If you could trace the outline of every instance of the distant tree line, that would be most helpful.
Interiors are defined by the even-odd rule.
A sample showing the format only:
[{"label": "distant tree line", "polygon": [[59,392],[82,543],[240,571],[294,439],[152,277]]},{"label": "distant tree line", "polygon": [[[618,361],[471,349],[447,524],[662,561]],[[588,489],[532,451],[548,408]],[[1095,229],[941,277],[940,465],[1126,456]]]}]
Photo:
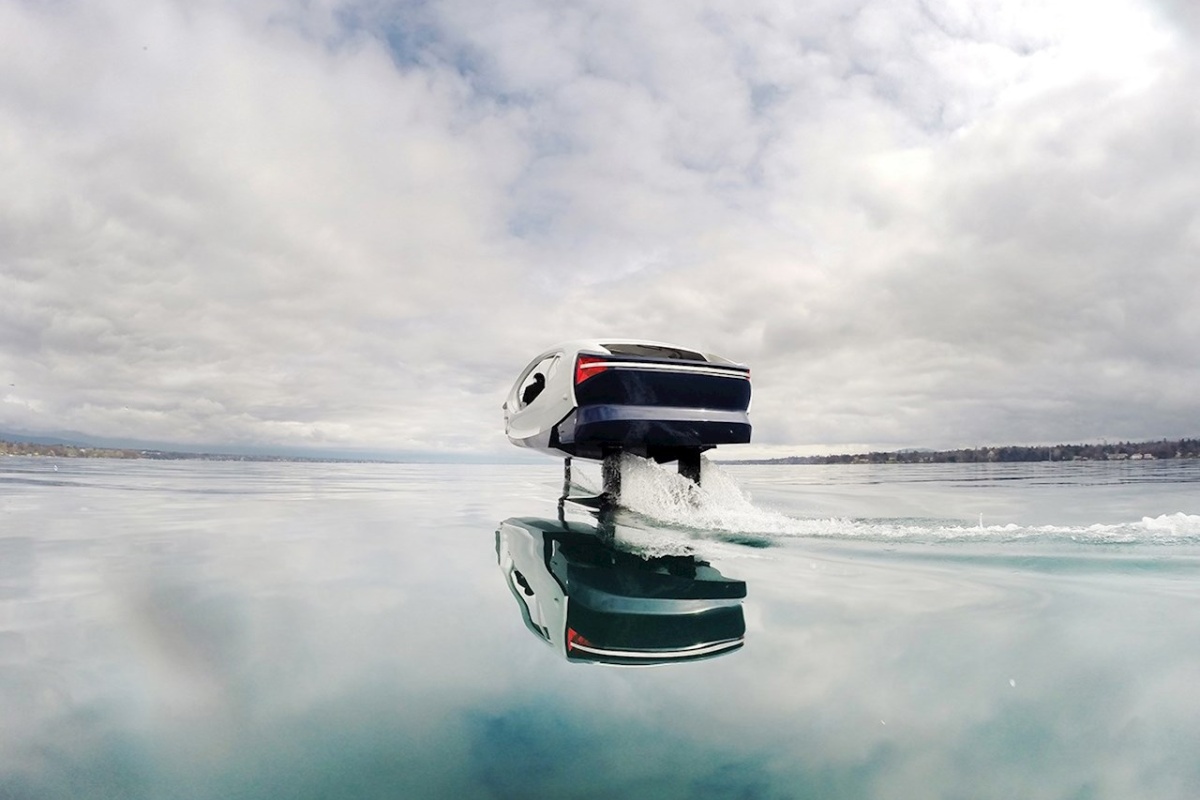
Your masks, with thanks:
[{"label": "distant tree line", "polygon": [[304,462],[342,462],[348,459],[296,457],[265,455],[245,455],[167,451],[147,449],[109,448],[67,444],[45,444],[29,442],[12,442],[0,440],[0,456],[33,456],[42,457],[177,460],[251,461],[256,462],[293,461]]},{"label": "distant tree line", "polygon": [[1010,446],[967,448],[941,451],[931,450],[908,450],[824,456],[801,456],[739,462],[741,463],[810,464],[963,463],[989,463],[1067,461],[1104,461],[1200,458],[1200,439],[1189,439],[1091,444],[1079,444],[1044,446]]},{"label": "distant tree line", "polygon": [[144,457],[141,451],[115,448],[98,448],[61,444],[44,444],[28,442],[16,442],[0,441],[0,455],[13,456],[49,456],[63,458],[78,458],[78,457],[127,459]]},{"label": "distant tree line", "polygon": [[[1200,458],[1200,439],[1190,439],[1042,446],[1008,446],[969,448],[942,451],[930,450],[908,450],[822,456],[799,456],[770,459],[739,460],[732,463],[779,464],[993,463],[1061,461],[1107,461]],[[66,444],[44,444],[0,441],[0,456],[46,456],[62,458],[94,458],[184,460],[261,461],[341,462],[353,459],[320,458],[180,452],[156,450],[94,447]]]}]

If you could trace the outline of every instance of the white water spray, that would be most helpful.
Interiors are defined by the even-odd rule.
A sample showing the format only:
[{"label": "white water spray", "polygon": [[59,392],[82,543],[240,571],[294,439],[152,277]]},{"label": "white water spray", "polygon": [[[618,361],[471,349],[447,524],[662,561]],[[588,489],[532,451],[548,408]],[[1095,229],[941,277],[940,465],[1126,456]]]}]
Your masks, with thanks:
[{"label": "white water spray", "polygon": [[672,465],[665,466],[633,456],[624,456],[622,462],[622,476],[621,505],[630,511],[655,521],[694,530],[751,533],[785,532],[798,521],[781,513],[758,508],[728,474],[706,458],[701,458],[701,480],[699,485],[679,474]]},{"label": "white water spray", "polygon": [[[1125,523],[1076,526],[997,524],[986,525],[981,512],[976,523],[932,520],[827,518],[800,518],[756,506],[751,498],[721,466],[702,457],[700,486],[677,473],[674,464],[662,465],[634,456],[622,456],[622,486],[620,502],[622,509],[646,520],[648,537],[661,537],[668,527],[687,534],[717,533],[770,538],[811,538],[874,541],[904,541],[928,543],[972,541],[986,542],[1061,541],[1089,544],[1165,544],[1200,543],[1200,515],[1182,513],[1166,514]],[[595,490],[583,479],[577,485],[582,491]]]}]

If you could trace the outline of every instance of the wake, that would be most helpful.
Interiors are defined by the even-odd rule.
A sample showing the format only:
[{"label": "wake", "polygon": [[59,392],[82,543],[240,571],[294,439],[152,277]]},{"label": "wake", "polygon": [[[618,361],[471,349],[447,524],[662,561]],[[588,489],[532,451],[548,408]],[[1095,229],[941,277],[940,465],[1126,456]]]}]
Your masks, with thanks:
[{"label": "wake", "polygon": [[[776,540],[799,538],[921,543],[1054,541],[1104,545],[1125,544],[1177,545],[1200,543],[1200,515],[1181,513],[1165,514],[1122,523],[1069,526],[1025,526],[1013,524],[975,524],[941,520],[826,518],[800,518],[756,505],[749,494],[720,466],[703,457],[700,486],[678,474],[672,464],[665,466],[627,454],[622,459],[622,481],[619,520],[636,528],[646,527],[661,534],[663,528],[690,535],[720,534],[719,538],[764,539],[762,547]],[[583,479],[578,485],[586,491],[594,489]]]}]

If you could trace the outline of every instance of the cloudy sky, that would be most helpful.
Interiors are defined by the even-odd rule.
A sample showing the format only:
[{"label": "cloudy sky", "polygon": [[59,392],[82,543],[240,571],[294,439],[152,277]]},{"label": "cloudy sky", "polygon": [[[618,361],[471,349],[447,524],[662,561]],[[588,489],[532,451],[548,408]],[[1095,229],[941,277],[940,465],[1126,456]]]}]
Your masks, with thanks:
[{"label": "cloudy sky", "polygon": [[500,402],[531,356],[562,339],[617,335],[663,339],[720,353],[753,367],[756,454],[1177,437],[1200,433],[1200,61],[1200,16],[1186,0],[708,0],[249,0],[230,2],[131,0],[0,0],[0,432],[54,432],[186,444],[504,455]]}]

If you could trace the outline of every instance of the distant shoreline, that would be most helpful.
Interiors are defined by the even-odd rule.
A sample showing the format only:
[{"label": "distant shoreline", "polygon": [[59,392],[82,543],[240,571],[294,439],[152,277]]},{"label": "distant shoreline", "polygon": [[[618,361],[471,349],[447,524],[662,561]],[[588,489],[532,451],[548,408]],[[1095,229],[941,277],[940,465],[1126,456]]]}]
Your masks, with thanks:
[{"label": "distant shoreline", "polygon": [[733,464],[902,464],[929,463],[1001,463],[1079,461],[1114,461],[1191,459],[1200,458],[1200,438],[1092,444],[1079,444],[1044,446],[1004,446],[956,449],[952,450],[908,450],[822,456],[799,456],[764,459],[740,459],[722,462]]},{"label": "distant shoreline", "polygon": [[218,461],[330,463],[376,463],[372,460],[328,457],[287,456],[264,454],[247,455],[240,454],[190,452],[147,449],[100,447],[66,444],[47,444],[32,442],[15,442],[0,440],[0,457],[15,456],[33,457],[135,459],[162,460],[195,460]]},{"label": "distant shoreline", "polygon": [[[720,459],[722,464],[774,465],[814,464],[1010,463],[1019,462],[1164,460],[1200,458],[1200,437],[1172,440],[1043,446],[1010,446],[967,448],[951,450],[907,450],[821,456],[795,456],[764,459]],[[149,449],[101,447],[56,443],[16,442],[0,440],[0,456],[169,460],[326,463],[392,463],[379,459],[359,459],[351,458],[191,452]]]}]

